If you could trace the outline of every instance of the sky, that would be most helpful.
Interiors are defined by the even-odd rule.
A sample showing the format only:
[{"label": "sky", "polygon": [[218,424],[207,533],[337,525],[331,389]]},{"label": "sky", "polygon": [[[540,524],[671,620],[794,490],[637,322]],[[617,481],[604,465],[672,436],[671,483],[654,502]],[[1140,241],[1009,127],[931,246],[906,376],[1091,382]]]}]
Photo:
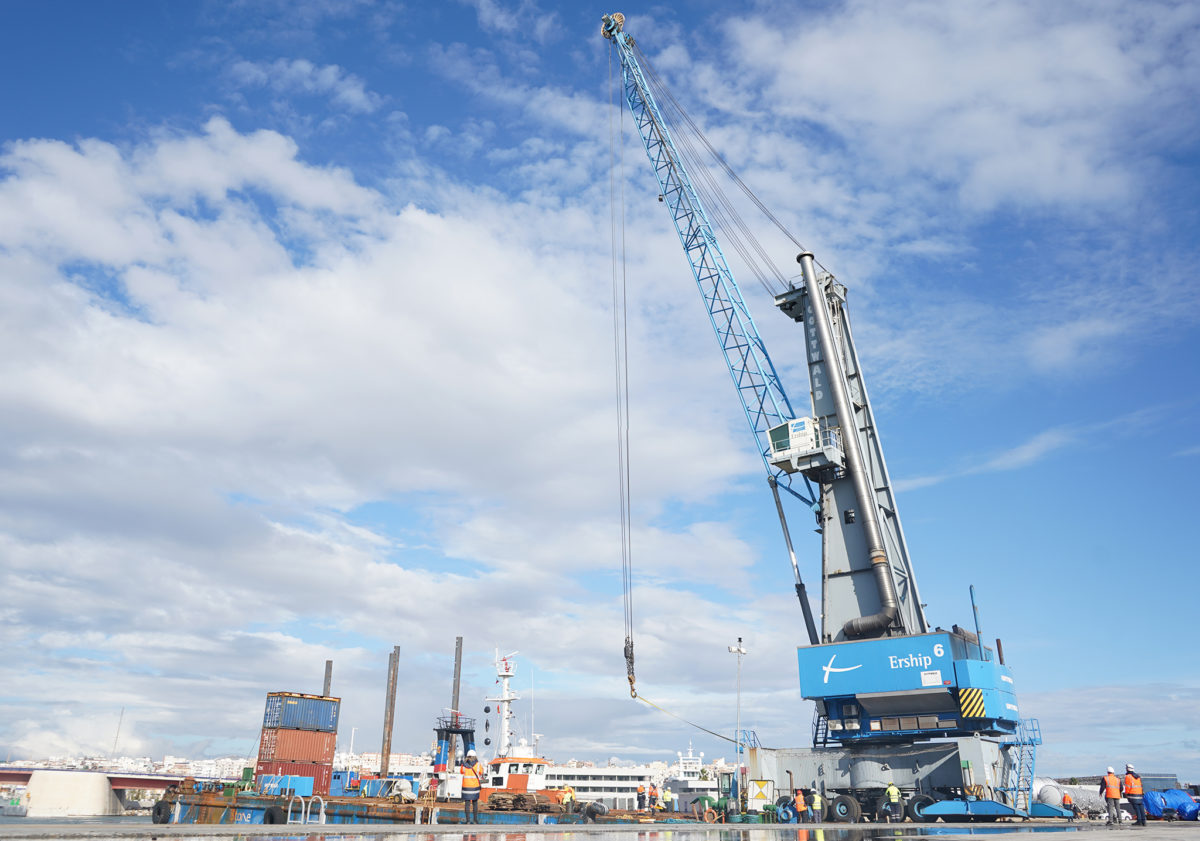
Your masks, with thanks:
[{"label": "sky", "polygon": [[[731,734],[737,715],[770,748],[810,744],[813,707],[799,697],[794,649],[805,637],[771,495],[700,300],[636,136],[611,146],[611,57],[599,17],[613,11],[732,166],[850,291],[850,316],[930,623],[972,625],[968,588],[975,585],[984,638],[1002,638],[1025,715],[1040,719],[1039,775],[1086,775],[1123,762],[1200,783],[1200,670],[1194,659],[1196,472],[1200,465],[1200,296],[1193,275],[1200,249],[1200,7],[1191,2],[890,0],[632,3],[619,7],[490,0],[289,0],[74,2],[0,3],[0,671],[0,755],[7,759],[71,755],[254,755],[265,692],[320,692],[327,658],[343,705],[339,749],[379,750],[388,652],[402,646],[395,750],[428,750],[435,718],[450,705],[455,636],[464,637],[463,711],[483,716],[495,652],[517,652],[518,729],[556,760],[668,761],[691,744],[709,758],[731,755],[728,744],[629,698],[624,668],[613,334],[610,174],[621,187],[628,293],[633,599],[639,692],[688,721]],[[807,393],[801,332],[754,282],[742,289],[793,401]],[[820,538],[794,524],[800,567],[811,584],[819,577]],[[780,266],[793,266],[794,246],[753,219]],[[744,639],[740,695],[729,644]]]}]

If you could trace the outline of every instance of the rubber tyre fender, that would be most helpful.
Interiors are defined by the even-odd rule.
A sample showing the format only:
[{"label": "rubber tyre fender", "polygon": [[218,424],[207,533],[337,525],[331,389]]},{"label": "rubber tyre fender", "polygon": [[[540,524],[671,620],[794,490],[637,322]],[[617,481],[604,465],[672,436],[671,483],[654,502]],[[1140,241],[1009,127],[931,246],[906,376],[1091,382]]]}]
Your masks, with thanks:
[{"label": "rubber tyre fender", "polygon": [[286,813],[280,806],[270,806],[264,811],[263,818],[263,824],[272,825],[284,824],[288,821]]},{"label": "rubber tyre fender", "polygon": [[780,808],[786,806],[792,806],[793,798],[785,795],[777,797],[775,803],[776,807]]},{"label": "rubber tyre fender", "polygon": [[928,806],[936,802],[936,798],[930,795],[921,793],[916,793],[908,801],[905,808],[906,813],[909,819],[915,823],[936,821],[936,816],[925,816],[924,809]]},{"label": "rubber tyre fender", "polygon": [[172,807],[170,803],[164,800],[157,801],[152,809],[151,817],[154,824],[164,824],[169,823],[172,811]]},{"label": "rubber tyre fender", "polygon": [[778,822],[791,824],[796,822],[796,813],[793,807],[789,805],[779,806],[777,810]]},{"label": "rubber tyre fender", "polygon": [[714,808],[706,808],[703,813],[703,821],[706,823],[716,823],[718,814]]},{"label": "rubber tyre fender", "polygon": [[847,795],[838,795],[829,802],[829,818],[835,822],[856,823],[860,820],[862,813],[861,805],[854,797]]}]

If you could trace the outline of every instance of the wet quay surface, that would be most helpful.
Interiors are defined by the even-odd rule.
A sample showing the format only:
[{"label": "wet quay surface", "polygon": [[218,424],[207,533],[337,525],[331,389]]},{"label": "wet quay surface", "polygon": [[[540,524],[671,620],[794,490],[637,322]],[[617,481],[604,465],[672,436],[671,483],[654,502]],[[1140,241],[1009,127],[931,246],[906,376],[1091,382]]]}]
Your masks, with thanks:
[{"label": "wet quay surface", "polygon": [[1200,841],[1200,822],[1153,823],[1147,827],[1107,827],[1101,823],[1043,823],[1035,821],[985,824],[879,824],[786,826],[774,825],[720,826],[705,824],[641,825],[531,826],[470,830],[455,826],[374,826],[296,825],[273,826],[157,825],[146,820],[121,822],[27,820],[0,823],[0,841],[73,839],[149,839],[153,841],[216,839],[239,839],[297,841],[580,841],[592,837],[600,841],[906,841],[910,839],[935,838],[939,841],[1031,833],[1086,833],[1089,838],[1078,841],[1117,841],[1112,836],[1119,833],[1124,841]]}]

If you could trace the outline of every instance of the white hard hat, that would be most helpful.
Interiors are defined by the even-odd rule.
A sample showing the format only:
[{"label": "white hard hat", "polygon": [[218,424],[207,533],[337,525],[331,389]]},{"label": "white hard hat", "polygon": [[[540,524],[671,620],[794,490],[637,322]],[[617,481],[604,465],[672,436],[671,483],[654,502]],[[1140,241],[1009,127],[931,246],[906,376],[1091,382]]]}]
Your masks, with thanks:
[{"label": "white hard hat", "polygon": [[1115,773],[1114,767],[1110,766],[1106,769],[1108,773]]},{"label": "white hard hat", "polygon": [[1134,771],[1134,766],[1131,764],[1126,763],[1126,770],[1130,771]]},{"label": "white hard hat", "polygon": [[477,756],[476,751],[473,749],[469,749],[466,754],[466,756],[470,757]]}]

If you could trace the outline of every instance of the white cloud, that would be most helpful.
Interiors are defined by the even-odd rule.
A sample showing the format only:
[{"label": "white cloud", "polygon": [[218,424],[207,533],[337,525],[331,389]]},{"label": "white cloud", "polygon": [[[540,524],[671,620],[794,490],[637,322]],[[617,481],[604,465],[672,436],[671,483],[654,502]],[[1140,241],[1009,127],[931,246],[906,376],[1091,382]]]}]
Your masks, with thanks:
[{"label": "white cloud", "polygon": [[914,490],[939,484],[954,478],[999,471],[1018,470],[1038,463],[1057,451],[1077,443],[1084,437],[1086,432],[1095,432],[1095,428],[1088,430],[1066,427],[1056,427],[1038,432],[1029,439],[987,459],[981,463],[952,472],[901,479],[894,483],[898,491]]},{"label": "white cloud", "polygon": [[1192,80],[1182,85],[1195,91],[1195,56],[1156,49],[1195,29],[1200,19],[1175,4],[1079,4],[997,3],[948,6],[927,0],[899,3],[860,0],[802,16],[783,6],[772,15],[729,21],[738,65],[770,84],[762,96],[777,111],[827,126],[855,153],[867,153],[862,165],[881,168],[885,177],[913,173],[956,188],[962,203],[979,211],[1005,204],[1026,206],[1121,201],[1135,193],[1136,172],[1115,153],[1132,140],[1144,141],[1144,134],[1130,122],[1130,114],[1170,113],[1189,67]]},{"label": "white cloud", "polygon": [[298,93],[327,96],[335,107],[357,113],[371,113],[377,110],[384,100],[380,95],[367,89],[364,80],[336,65],[319,66],[305,59],[280,59],[270,62],[254,62],[239,60],[231,66],[229,72],[235,83],[244,87],[266,87],[280,94]]},{"label": "white cloud", "polygon": [[[227,749],[201,734],[252,731],[264,689],[292,685],[328,656],[336,660],[350,715],[371,732],[380,667],[363,652],[382,641],[399,640],[414,658],[414,675],[433,675],[426,651],[462,632],[478,650],[493,644],[535,651],[541,662],[568,671],[620,657],[611,353],[606,244],[595,240],[594,196],[564,203],[536,193],[521,203],[438,179],[439,213],[408,203],[409,182],[396,181],[394,196],[364,188],[344,171],[303,163],[293,142],[268,130],[242,134],[215,118],[197,135],[165,134],[124,150],[102,142],[23,141],[6,149],[0,186],[0,404],[5,447],[0,454],[0,584],[14,607],[3,615],[5,648],[28,652],[0,669],[4,685],[21,684],[23,697],[0,741],[23,753],[110,749],[110,709],[129,706],[123,739],[145,751]],[[740,452],[735,406],[706,392],[728,389],[714,352],[711,366],[696,363],[691,344],[712,341],[699,318],[682,335],[638,334],[632,357],[658,360],[634,377],[635,481],[645,576],[637,580],[644,606],[673,593],[678,624],[700,634],[735,633],[728,603],[749,581],[755,553],[720,519],[675,527],[647,524],[669,497],[705,502],[757,467]],[[697,680],[667,628],[647,628],[647,661],[684,687]],[[639,326],[678,304],[652,287],[631,316]],[[435,712],[445,701],[431,676],[409,702]],[[387,505],[395,522],[360,522],[354,509],[367,503]],[[223,699],[220,710],[195,710],[198,686]],[[425,722],[417,715],[402,736],[413,745],[425,741]],[[739,569],[747,575],[726,594],[721,584]],[[72,683],[89,686],[90,704],[71,693]]]},{"label": "white cloud", "polygon": [[982,472],[998,470],[1011,470],[1023,468],[1040,461],[1051,453],[1077,441],[1077,434],[1068,429],[1056,428],[1039,432],[1029,440],[994,457],[972,472]]},{"label": "white cloud", "polygon": [[543,43],[559,33],[561,27],[557,13],[544,11],[535,0],[520,0],[516,3],[493,0],[459,0],[462,4],[471,6],[475,9],[480,28],[507,36],[512,36],[518,33],[529,35],[537,42]]}]

